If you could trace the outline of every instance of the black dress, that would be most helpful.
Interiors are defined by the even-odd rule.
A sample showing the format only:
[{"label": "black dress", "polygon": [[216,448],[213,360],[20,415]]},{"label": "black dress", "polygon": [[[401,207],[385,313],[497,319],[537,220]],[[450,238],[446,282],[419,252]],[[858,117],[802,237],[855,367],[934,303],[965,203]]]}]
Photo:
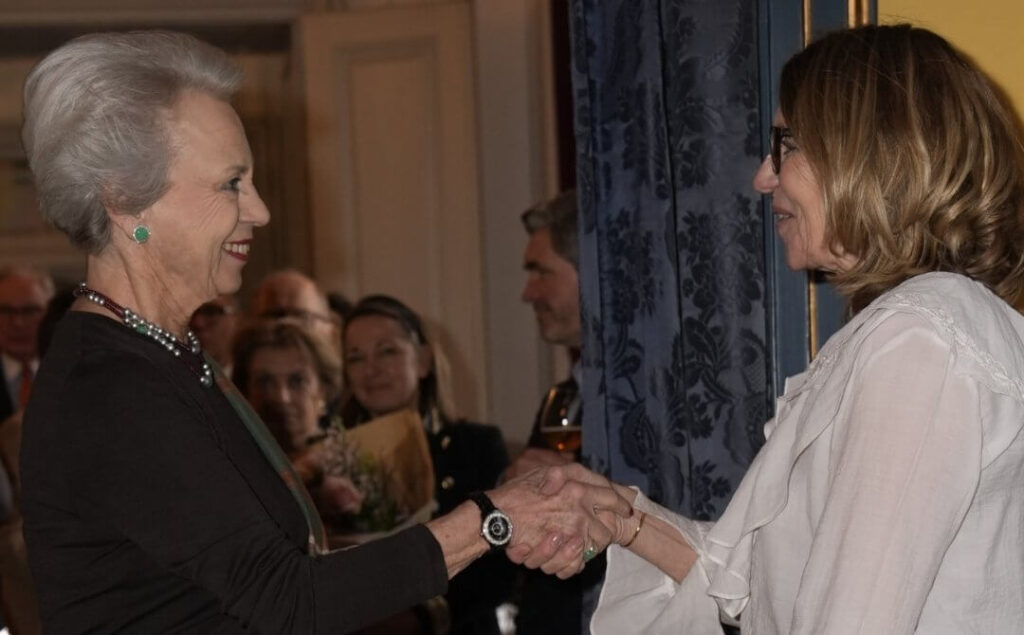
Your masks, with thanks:
[{"label": "black dress", "polygon": [[371,544],[314,558],[306,555],[307,529],[302,513],[280,476],[271,467],[219,390],[203,387],[188,368],[153,341],[102,315],[74,312],[64,318],[38,374],[25,421],[22,462],[25,532],[32,573],[38,588],[42,618],[47,632],[196,632],[337,633],[352,630],[447,590],[447,575],[440,547],[427,528],[420,526]]}]

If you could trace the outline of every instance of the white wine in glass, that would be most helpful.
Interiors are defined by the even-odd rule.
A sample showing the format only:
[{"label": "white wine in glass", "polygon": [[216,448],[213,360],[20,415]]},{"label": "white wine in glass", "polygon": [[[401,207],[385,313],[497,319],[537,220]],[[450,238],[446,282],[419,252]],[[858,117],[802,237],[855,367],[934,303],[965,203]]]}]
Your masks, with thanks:
[{"label": "white wine in glass", "polygon": [[579,408],[576,399],[577,391],[574,384],[560,384],[549,390],[542,407],[539,431],[547,446],[552,450],[577,455],[582,444],[581,428],[577,416]]}]

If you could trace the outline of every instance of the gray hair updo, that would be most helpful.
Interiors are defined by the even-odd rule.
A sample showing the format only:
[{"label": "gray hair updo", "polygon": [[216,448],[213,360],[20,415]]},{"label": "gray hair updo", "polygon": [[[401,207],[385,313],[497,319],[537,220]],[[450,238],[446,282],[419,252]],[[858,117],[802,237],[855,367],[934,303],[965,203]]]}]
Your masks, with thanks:
[{"label": "gray hair updo", "polygon": [[228,101],[241,83],[241,71],[224,52],[187,34],[159,31],[141,31],[125,33],[101,33],[79,37],[52,52],[33,68],[24,86],[24,120],[22,135],[43,215],[77,246],[95,254],[105,248],[111,235],[106,209],[133,215],[153,205],[167,189],[168,172],[173,154],[166,126],[171,108],[184,90],[197,90]]}]

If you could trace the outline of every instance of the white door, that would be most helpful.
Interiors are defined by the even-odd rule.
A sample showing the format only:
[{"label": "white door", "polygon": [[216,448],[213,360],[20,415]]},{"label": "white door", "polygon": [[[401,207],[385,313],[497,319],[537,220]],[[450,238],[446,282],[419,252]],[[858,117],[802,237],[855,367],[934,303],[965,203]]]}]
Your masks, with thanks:
[{"label": "white door", "polygon": [[354,299],[369,293],[386,293],[400,298],[434,325],[451,364],[458,413],[478,420],[488,409],[477,179],[471,7],[468,2],[392,9],[310,14],[299,20],[296,42],[302,66],[307,122],[310,237],[314,275],[325,288],[339,290]]}]

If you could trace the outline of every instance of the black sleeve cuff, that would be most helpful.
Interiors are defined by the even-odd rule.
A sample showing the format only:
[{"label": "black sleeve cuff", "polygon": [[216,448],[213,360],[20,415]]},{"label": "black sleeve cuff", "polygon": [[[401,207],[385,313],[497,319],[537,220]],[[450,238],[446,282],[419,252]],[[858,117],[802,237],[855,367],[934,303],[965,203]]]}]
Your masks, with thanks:
[{"label": "black sleeve cuff", "polygon": [[412,607],[433,597],[448,592],[448,576],[441,547],[430,531],[423,525],[418,525],[394,535],[365,544],[332,552],[318,559],[315,575],[319,578],[317,587],[325,592],[317,600],[317,610],[324,618],[316,620],[318,624],[345,624],[346,631],[372,624],[390,615]]}]

